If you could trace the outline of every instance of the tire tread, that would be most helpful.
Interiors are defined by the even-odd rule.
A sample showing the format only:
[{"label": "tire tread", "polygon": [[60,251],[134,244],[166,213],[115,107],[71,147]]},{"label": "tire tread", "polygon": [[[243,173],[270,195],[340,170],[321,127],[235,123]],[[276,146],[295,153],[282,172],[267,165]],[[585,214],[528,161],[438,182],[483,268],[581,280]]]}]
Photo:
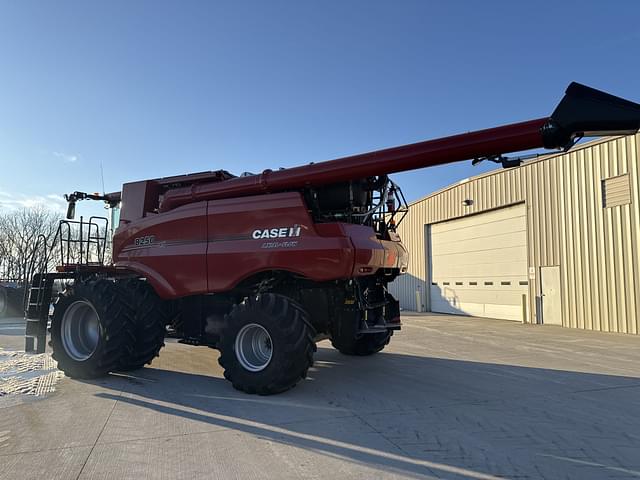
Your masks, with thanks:
[{"label": "tire tread", "polygon": [[[58,363],[58,368],[71,377],[90,379],[102,376],[110,372],[120,370],[124,359],[131,353],[135,340],[133,312],[126,293],[117,283],[104,279],[95,279],[90,281],[76,282],[71,293],[62,296],[56,306],[52,323],[52,336],[50,344],[53,349],[52,356]],[[65,310],[75,298],[89,300],[99,312],[101,328],[104,333],[97,357],[84,361],[77,361],[68,356],[64,351],[60,336],[61,318]]]},{"label": "tire tread", "polygon": [[[294,387],[298,382],[306,377],[308,370],[313,365],[313,355],[316,350],[314,339],[315,331],[303,307],[293,300],[282,295],[271,293],[266,293],[247,298],[244,302],[234,305],[230,313],[225,316],[225,328],[221,335],[219,364],[223,367],[225,379],[231,381],[235,389],[251,394],[269,395],[282,392]],[[237,360],[234,349],[235,334],[244,318],[251,318],[258,309],[263,318],[267,318],[278,331],[284,335],[285,340],[282,344],[281,364],[270,370],[269,378],[253,382],[248,380],[243,368]]]}]

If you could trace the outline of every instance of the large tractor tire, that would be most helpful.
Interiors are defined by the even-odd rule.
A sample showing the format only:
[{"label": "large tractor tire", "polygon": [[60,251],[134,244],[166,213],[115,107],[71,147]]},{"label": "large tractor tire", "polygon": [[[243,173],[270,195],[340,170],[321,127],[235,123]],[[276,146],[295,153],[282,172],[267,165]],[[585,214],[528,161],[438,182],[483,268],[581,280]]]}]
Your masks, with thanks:
[{"label": "large tractor tire", "polygon": [[[357,309],[349,310],[344,310],[338,311],[331,329],[331,342],[334,348],[346,355],[361,356],[368,356],[380,352],[388,345],[393,334],[393,330],[389,329],[378,333],[358,333],[361,323],[363,312]],[[391,294],[385,291],[385,299],[388,301],[384,311],[385,322],[395,323],[397,318],[398,323],[400,315],[399,304]]]},{"label": "large tractor tire", "polygon": [[61,295],[55,306],[51,327],[51,346],[53,350],[53,358],[58,361],[58,366],[67,376],[87,379],[99,377],[113,371],[121,370],[124,362],[130,355],[135,343],[134,314],[129,302],[127,292],[116,283],[105,279],[100,279],[83,282],[77,281],[70,290]]},{"label": "large tractor tire", "polygon": [[331,328],[331,342],[334,348],[346,355],[362,356],[366,356],[374,354],[382,350],[388,344],[394,331],[389,330],[378,333],[357,333],[361,323],[362,311],[355,309],[353,310],[342,310],[337,313]]},{"label": "large tractor tire", "polygon": [[0,285],[0,319],[8,315],[10,310],[9,306],[9,302],[8,289]]},{"label": "large tractor tire", "polygon": [[380,352],[385,346],[389,344],[393,331],[386,331],[388,332],[362,334],[359,336],[332,336],[331,342],[334,347],[343,354],[347,355],[362,356],[368,356]]},{"label": "large tractor tire", "polygon": [[130,302],[134,310],[135,336],[135,343],[131,354],[125,359],[122,367],[123,371],[139,369],[152,362],[154,358],[158,356],[161,349],[164,345],[164,341],[166,330],[166,324],[168,320],[168,312],[164,303],[158,296],[155,291],[147,282],[137,279],[125,280],[122,285],[127,291],[130,296]]},{"label": "large tractor tire", "polygon": [[25,290],[22,286],[17,288],[11,288],[7,290],[8,297],[9,311],[10,315],[20,316],[20,317],[24,316],[24,300]]},{"label": "large tractor tire", "polygon": [[17,288],[0,286],[0,318],[13,315],[18,316],[23,316],[23,302],[24,288]]},{"label": "large tractor tire", "polygon": [[244,302],[234,306],[231,312],[225,316],[225,320],[217,347],[220,351],[219,363],[224,369],[224,377],[230,381],[236,389],[252,394],[268,395],[283,392],[295,386],[301,379],[305,378],[308,370],[313,365],[313,354],[316,350],[314,339],[316,332],[309,320],[308,315],[300,304],[285,296],[271,293],[265,293],[247,298]]}]

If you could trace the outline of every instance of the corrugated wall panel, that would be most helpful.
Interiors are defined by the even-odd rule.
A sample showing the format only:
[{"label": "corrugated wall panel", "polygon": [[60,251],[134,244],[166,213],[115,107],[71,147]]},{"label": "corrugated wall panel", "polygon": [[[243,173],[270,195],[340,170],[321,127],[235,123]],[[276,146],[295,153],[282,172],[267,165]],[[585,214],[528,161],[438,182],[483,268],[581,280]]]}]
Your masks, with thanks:
[{"label": "corrugated wall panel", "polygon": [[[584,177],[584,157],[581,150],[574,152],[575,162],[574,176],[575,180],[574,229],[575,256],[573,260],[571,268],[575,270],[576,276],[575,300],[578,311],[575,324],[579,328],[587,328],[588,307],[585,303],[589,301],[587,296],[583,295],[587,270],[586,265],[587,261],[586,254],[585,240],[587,236],[586,232],[588,225],[588,221],[585,217],[586,209],[586,193],[587,188]],[[579,263],[581,258],[583,263]]]},{"label": "corrugated wall panel", "polygon": [[[410,252],[409,273],[395,281],[390,288],[405,309],[416,310],[416,288],[421,288],[422,302],[427,305],[428,280],[425,225],[525,202],[527,209],[528,264],[535,270],[535,278],[530,280],[529,321],[535,324],[540,295],[539,270],[542,266],[560,265],[563,326],[636,334],[640,332],[640,247],[640,169],[638,165],[640,135],[586,144],[568,153],[544,158],[515,169],[494,171],[452,186],[411,204],[409,214],[398,230]],[[626,174],[628,178],[631,203],[607,207],[603,203],[602,180]],[[474,200],[472,206],[462,206],[465,199]]]},{"label": "corrugated wall panel", "polygon": [[630,333],[636,334],[640,334],[640,270],[638,267],[640,260],[640,207],[638,204],[640,197],[638,163],[638,151],[640,136],[638,136],[635,142],[626,142],[626,156],[627,156],[631,196],[630,215],[630,220],[631,240],[628,245],[631,251],[631,270],[630,275],[633,295],[630,304],[630,318],[637,320],[631,322],[631,328]]},{"label": "corrugated wall panel", "polygon": [[[587,195],[585,200],[587,224],[587,250],[590,254],[585,257],[585,267],[588,274],[588,280],[585,286],[585,291],[595,291],[598,287],[598,262],[593,259],[597,250],[597,232],[595,219],[601,207],[597,195]],[[594,330],[600,330],[600,318],[601,312],[600,308],[599,295],[586,300],[590,311],[587,321],[587,328]],[[597,177],[594,173],[594,158],[592,149],[584,149],[584,155],[585,167],[587,178],[592,182],[591,189],[597,190]]]}]

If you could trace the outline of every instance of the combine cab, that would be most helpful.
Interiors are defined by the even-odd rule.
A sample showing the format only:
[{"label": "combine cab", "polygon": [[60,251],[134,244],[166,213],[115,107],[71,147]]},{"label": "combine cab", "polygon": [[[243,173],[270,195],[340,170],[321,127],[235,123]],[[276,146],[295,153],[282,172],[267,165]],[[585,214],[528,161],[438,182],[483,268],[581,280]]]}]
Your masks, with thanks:
[{"label": "combine cab", "polygon": [[247,393],[270,394],[290,389],[307,374],[318,340],[329,338],[335,348],[347,355],[370,355],[382,350],[401,326],[398,303],[387,290],[388,284],[407,270],[407,252],[395,230],[408,209],[400,188],[388,178],[390,173],[464,160],[500,162],[505,168],[519,165],[521,158],[508,158],[505,154],[539,148],[568,150],[582,136],[634,133],[640,126],[640,105],[573,83],[551,117],[304,166],[237,177],[224,170],[126,183],[121,192],[104,195],[68,194],[70,219],[78,201],[89,199],[107,202],[119,215],[112,243],[112,261],[104,262],[108,230],[104,219],[62,221],[57,239],[62,253],[56,273],[41,271],[33,277],[28,306],[27,348],[43,351],[54,282],[64,282],[65,288],[57,300],[51,324],[51,347],[60,368],[71,377],[92,378],[114,371],[139,368],[153,360],[162,347],[167,328],[184,343],[209,346],[220,351],[219,362],[232,386]]}]

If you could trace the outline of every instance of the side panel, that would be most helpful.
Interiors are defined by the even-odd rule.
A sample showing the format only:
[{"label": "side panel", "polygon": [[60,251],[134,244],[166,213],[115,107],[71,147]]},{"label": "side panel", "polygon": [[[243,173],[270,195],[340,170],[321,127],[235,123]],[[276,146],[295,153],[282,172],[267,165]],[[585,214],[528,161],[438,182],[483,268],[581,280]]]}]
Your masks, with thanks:
[{"label": "side panel", "polygon": [[350,224],[345,224],[344,228],[351,239],[355,249],[355,261],[353,271],[353,276],[369,274],[381,268],[398,269],[401,273],[405,273],[408,265],[408,254],[398,235],[392,234],[393,240],[381,240],[376,237],[375,233],[370,227]]},{"label": "side panel", "polygon": [[206,202],[203,201],[183,206],[166,213],[153,215],[129,224],[122,224],[114,236],[114,260],[116,267],[125,268],[135,271],[147,277],[158,293],[165,298],[170,298],[207,292],[207,280],[205,256],[207,247]]},{"label": "side panel", "polygon": [[314,224],[301,195],[298,191],[188,204],[165,213],[153,214],[134,222],[122,222],[114,237],[114,261],[117,268],[130,270],[146,277],[162,298],[174,298],[199,294],[229,291],[245,279],[261,272],[273,270],[288,271],[318,282],[370,275],[381,268],[406,270],[407,254],[400,241],[380,241],[370,227],[339,223]]},{"label": "side panel", "polygon": [[296,192],[283,193],[210,201],[207,218],[209,234],[207,256],[208,290],[212,293],[229,290],[242,280],[256,273],[269,270],[284,270],[299,274],[315,281],[322,281],[350,277],[353,266],[353,246],[341,228],[325,229],[313,224],[301,195]]}]

